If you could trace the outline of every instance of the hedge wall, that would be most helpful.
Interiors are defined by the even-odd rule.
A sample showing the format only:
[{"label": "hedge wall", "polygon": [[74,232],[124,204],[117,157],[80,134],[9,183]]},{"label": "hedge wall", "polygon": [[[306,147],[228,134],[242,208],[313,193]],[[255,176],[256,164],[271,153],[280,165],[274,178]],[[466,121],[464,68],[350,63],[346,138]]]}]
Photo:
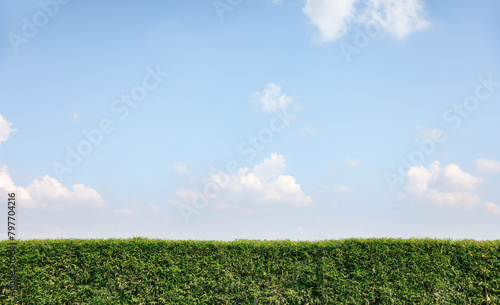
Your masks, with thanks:
[{"label": "hedge wall", "polygon": [[[232,242],[208,241],[183,241],[134,238],[97,240],[76,239],[7,241],[0,242],[1,261],[0,284],[2,288],[0,304],[216,304],[500,304],[500,240],[493,241],[418,239],[353,239],[317,241],[313,242],[237,240]],[[11,272],[11,245],[16,247],[17,296],[10,297]]]}]

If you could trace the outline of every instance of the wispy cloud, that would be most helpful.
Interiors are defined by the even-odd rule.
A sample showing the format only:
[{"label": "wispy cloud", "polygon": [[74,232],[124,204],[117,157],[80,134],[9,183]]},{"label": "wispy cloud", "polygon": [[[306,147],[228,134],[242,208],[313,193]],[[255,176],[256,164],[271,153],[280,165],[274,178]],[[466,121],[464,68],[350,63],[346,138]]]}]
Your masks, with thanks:
[{"label": "wispy cloud", "polygon": [[307,233],[307,230],[301,226],[297,226],[293,231],[297,233],[302,234]]},{"label": "wispy cloud", "polygon": [[124,207],[120,208],[113,209],[112,214],[115,215],[127,218],[137,217],[146,212],[157,213],[161,211],[161,208],[158,206],[150,203],[148,204],[137,202],[134,198],[127,203]]},{"label": "wispy cloud", "polygon": [[358,159],[356,158],[348,159],[350,158],[346,159],[346,163],[350,166],[354,167],[358,166]]},{"label": "wispy cloud", "polygon": [[486,159],[480,158],[475,161],[475,163],[478,169],[479,170],[483,172],[499,172],[500,170],[500,162],[497,161],[492,159]]},{"label": "wispy cloud", "polygon": [[494,203],[492,202],[484,202],[483,205],[484,209],[492,214],[497,215],[495,216],[500,216],[500,207]]},{"label": "wispy cloud", "polygon": [[446,137],[446,132],[440,129],[436,128],[430,128],[428,129],[422,130],[418,132],[417,137],[421,139],[428,140],[433,140],[437,138],[438,137]]},{"label": "wispy cloud", "polygon": [[133,213],[132,212],[129,207],[122,207],[124,208],[114,209],[113,212],[114,214],[123,216],[127,217],[131,217]]},{"label": "wispy cloud", "polygon": [[[415,31],[419,31],[427,28],[430,24],[430,22],[425,15],[424,8],[424,0],[369,0],[365,9],[359,17],[359,22],[365,26],[376,22],[382,26],[385,32],[399,39],[405,38],[411,33]],[[383,21],[381,20],[382,16],[387,17]]]},{"label": "wispy cloud", "polygon": [[352,189],[351,189],[345,185],[342,185],[334,184],[332,187],[335,192],[342,193],[351,193],[352,191]]},{"label": "wispy cloud", "polygon": [[182,162],[179,162],[173,165],[173,167],[174,171],[179,174],[188,174],[192,171]]}]

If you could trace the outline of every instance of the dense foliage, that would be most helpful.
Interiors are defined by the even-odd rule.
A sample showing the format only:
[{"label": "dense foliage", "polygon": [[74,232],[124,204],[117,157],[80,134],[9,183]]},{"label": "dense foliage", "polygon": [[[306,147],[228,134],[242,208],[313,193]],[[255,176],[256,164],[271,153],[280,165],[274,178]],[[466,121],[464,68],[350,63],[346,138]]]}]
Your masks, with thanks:
[{"label": "dense foliage", "polygon": [[134,238],[130,239],[83,240],[72,239],[15,241],[18,291],[15,301],[9,296],[10,278],[11,241],[0,241],[1,261],[0,283],[2,288],[1,304],[260,304],[500,304],[500,240],[493,241],[418,239],[351,239],[308,242],[239,240],[231,242],[209,241],[182,241]]}]

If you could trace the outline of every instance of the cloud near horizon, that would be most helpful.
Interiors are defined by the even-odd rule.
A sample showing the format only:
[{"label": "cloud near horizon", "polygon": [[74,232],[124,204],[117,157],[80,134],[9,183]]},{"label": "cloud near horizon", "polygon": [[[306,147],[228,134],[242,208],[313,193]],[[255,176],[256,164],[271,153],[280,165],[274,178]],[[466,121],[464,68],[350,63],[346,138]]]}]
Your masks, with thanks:
[{"label": "cloud near horizon", "polygon": [[492,202],[484,202],[483,204],[483,208],[490,213],[497,216],[500,216],[500,207],[496,204]]},{"label": "cloud near horizon", "polygon": [[[19,199],[19,206],[31,209],[60,210],[69,207],[104,207],[106,203],[99,193],[95,190],[82,184],[77,184],[73,185],[71,190],[65,187],[54,178],[46,175],[41,178],[35,178],[28,186],[24,187],[16,185],[9,174],[7,166],[0,163],[0,196],[7,199],[7,193],[14,191]],[[0,143],[7,141],[11,133],[18,130],[11,128],[12,122],[7,122],[0,114]]]},{"label": "cloud near horizon", "polygon": [[39,179],[34,179],[31,184],[25,187],[15,185],[8,171],[8,167],[4,165],[0,167],[0,192],[1,196],[5,196],[9,192],[16,192],[19,199],[19,206],[31,209],[58,210],[74,207],[94,207],[98,208],[106,205],[105,201],[97,191],[82,184],[77,184],[73,185],[71,190],[65,187],[54,178],[46,175]]},{"label": "cloud near horizon", "polygon": [[[16,192],[16,206],[21,217],[16,217],[19,222],[20,229],[16,238],[24,239],[66,238],[69,233],[71,237],[79,236],[83,238],[126,237],[133,233],[134,236],[147,234],[151,236],[161,228],[165,231],[172,219],[169,213],[164,213],[157,205],[141,203],[131,200],[124,206],[116,208],[110,207],[98,191],[83,184],[75,184],[70,188],[65,187],[56,179],[47,175],[40,178],[35,178],[28,186],[18,186],[13,180],[7,165],[0,163],[0,198],[7,198],[8,193]],[[16,131],[10,127],[12,123],[7,122],[0,114],[0,142],[7,141],[11,132]],[[137,226],[130,228],[130,219],[133,219]],[[181,171],[186,170],[180,167]]]}]

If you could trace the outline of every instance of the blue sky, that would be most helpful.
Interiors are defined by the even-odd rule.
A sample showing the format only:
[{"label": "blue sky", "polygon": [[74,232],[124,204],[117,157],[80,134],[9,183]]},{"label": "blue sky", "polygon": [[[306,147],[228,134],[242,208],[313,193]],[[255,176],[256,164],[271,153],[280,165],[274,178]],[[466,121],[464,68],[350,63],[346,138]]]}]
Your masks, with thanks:
[{"label": "blue sky", "polygon": [[484,0],[480,5],[467,1],[367,0],[293,0],[156,2],[78,1],[49,0],[18,2],[0,0],[0,198],[14,191],[18,197],[18,238],[100,238],[145,236],[153,238],[227,240],[240,238],[310,240],[356,237],[418,237],[500,239],[500,145],[498,139],[500,104],[500,2]]}]

